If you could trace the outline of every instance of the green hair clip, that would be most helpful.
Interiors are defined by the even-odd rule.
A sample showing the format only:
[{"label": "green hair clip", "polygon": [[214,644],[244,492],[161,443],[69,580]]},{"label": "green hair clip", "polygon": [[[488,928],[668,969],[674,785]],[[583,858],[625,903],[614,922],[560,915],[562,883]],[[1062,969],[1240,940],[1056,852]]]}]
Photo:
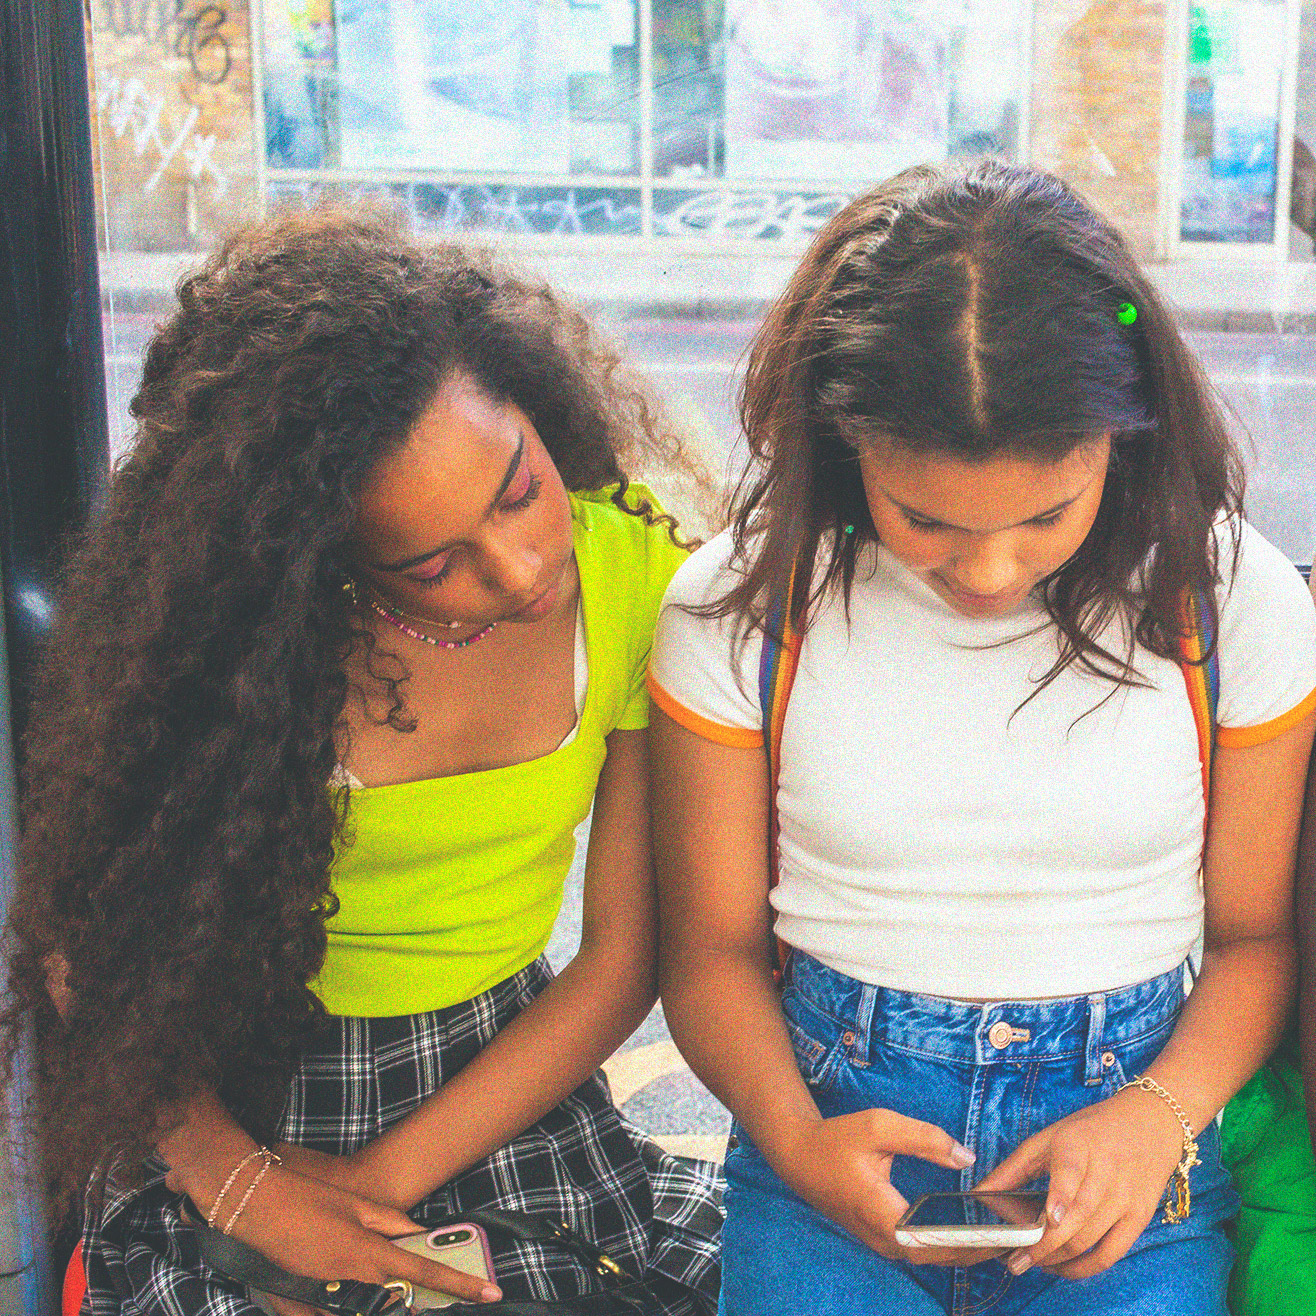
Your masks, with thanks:
[{"label": "green hair clip", "polygon": [[1116,317],[1119,323],[1124,326],[1131,326],[1137,321],[1138,315],[1137,307],[1132,302],[1124,302],[1119,305],[1116,312]]}]

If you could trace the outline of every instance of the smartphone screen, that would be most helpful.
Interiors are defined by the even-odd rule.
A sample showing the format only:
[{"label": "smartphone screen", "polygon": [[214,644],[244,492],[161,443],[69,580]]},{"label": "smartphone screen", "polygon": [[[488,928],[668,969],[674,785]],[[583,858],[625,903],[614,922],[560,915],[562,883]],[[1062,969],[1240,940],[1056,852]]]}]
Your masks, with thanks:
[{"label": "smartphone screen", "polygon": [[962,1193],[928,1194],[919,1199],[901,1222],[902,1227],[912,1229],[972,1225],[1007,1228],[1035,1226],[1045,1211],[1046,1194],[1041,1192],[968,1192]]}]

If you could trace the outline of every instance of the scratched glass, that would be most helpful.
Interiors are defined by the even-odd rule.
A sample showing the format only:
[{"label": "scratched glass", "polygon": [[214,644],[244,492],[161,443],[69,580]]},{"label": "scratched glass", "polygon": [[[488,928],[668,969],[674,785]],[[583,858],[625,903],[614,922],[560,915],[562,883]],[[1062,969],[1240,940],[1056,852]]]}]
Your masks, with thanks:
[{"label": "scratched glass", "polygon": [[1065,176],[1115,219],[1181,315],[1193,343],[1251,439],[1251,515],[1293,558],[1308,560],[1316,534],[1316,447],[1306,437],[1316,399],[1316,5],[1295,0],[1202,0],[1167,10],[995,0],[88,0],[92,93],[111,414],[116,450],[130,440],[128,408],[150,326],[167,313],[176,276],[241,219],[326,197],[382,199],[401,210],[423,236],[486,239],[587,303],[657,380],[677,420],[716,469],[733,469],[743,453],[732,402],[743,346],[812,235],[856,192],[907,163],[994,154],[1033,162]]}]

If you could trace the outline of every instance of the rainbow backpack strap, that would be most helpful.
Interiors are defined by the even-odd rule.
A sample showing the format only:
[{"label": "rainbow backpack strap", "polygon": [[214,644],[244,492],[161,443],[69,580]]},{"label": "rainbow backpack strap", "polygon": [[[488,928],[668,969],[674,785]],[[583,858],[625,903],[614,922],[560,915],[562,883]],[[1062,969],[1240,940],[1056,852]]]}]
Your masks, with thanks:
[{"label": "rainbow backpack strap", "polygon": [[1220,681],[1218,647],[1216,640],[1217,621],[1213,594],[1195,589],[1185,593],[1184,601],[1184,633],[1181,642],[1181,666],[1197,732],[1205,803],[1209,811],[1211,766],[1215,741]]},{"label": "rainbow backpack strap", "polygon": [[[763,736],[769,771],[768,835],[769,887],[774,888],[779,880],[779,823],[777,801],[780,771],[780,749],[785,716],[798,664],[802,638],[791,621],[795,577],[793,571],[786,589],[770,599],[765,618],[759,669],[759,698],[762,716]],[[773,937],[774,973],[781,974],[788,948]]]}]

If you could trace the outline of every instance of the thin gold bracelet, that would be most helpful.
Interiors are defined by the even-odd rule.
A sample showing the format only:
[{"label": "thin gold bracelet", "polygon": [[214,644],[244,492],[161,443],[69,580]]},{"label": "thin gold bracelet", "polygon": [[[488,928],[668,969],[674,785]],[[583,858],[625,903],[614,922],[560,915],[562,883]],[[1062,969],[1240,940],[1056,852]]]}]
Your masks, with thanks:
[{"label": "thin gold bracelet", "polygon": [[1189,1174],[1193,1167],[1201,1164],[1192,1126],[1184,1109],[1175,1097],[1155,1080],[1145,1075],[1123,1085],[1120,1090],[1136,1088],[1155,1095],[1169,1106],[1182,1128],[1183,1142],[1180,1159],[1167,1186],[1164,1207],[1164,1220],[1168,1223],[1180,1223],[1189,1217],[1191,1205],[1191,1198]]},{"label": "thin gold bracelet", "polygon": [[241,1159],[228,1176],[218,1194],[207,1217],[207,1224],[213,1228],[222,1202],[240,1173],[251,1161],[262,1155],[263,1148],[256,1148]]},{"label": "thin gold bracelet", "polygon": [[261,1147],[257,1154],[261,1157],[262,1165],[252,1182],[248,1187],[238,1206],[221,1232],[226,1236],[231,1233],[237,1221],[247,1206],[260,1183],[267,1174],[273,1164],[282,1164],[281,1158],[266,1147]]}]

